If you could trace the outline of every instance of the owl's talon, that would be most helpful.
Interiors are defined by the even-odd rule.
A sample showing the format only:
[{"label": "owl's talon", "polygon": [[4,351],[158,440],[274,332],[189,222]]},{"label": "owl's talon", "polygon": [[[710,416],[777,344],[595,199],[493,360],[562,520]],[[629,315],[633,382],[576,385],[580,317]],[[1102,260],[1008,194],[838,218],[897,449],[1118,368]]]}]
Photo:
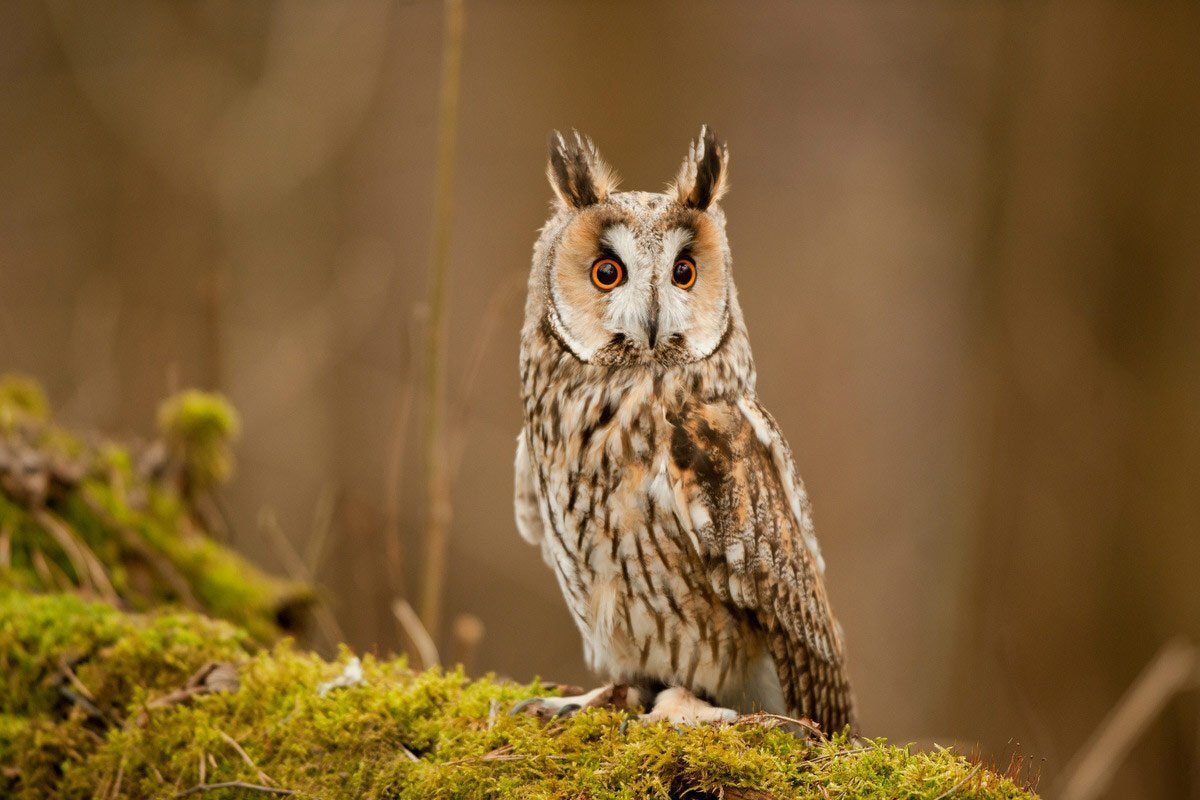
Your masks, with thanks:
[{"label": "owl's talon", "polygon": [[534,704],[543,702],[546,698],[536,697],[531,697],[518,702],[512,706],[508,712],[509,715],[513,716],[517,715],[530,706]]},{"label": "owl's talon", "polygon": [[660,692],[651,711],[641,716],[642,720],[649,722],[666,721],[682,732],[681,726],[692,726],[705,723],[727,723],[737,721],[738,713],[731,709],[714,706],[697,697],[693,693],[682,687],[673,687]]},{"label": "owl's talon", "polygon": [[585,693],[562,697],[538,697],[528,698],[517,703],[509,711],[510,716],[526,712],[543,719],[555,719],[568,717],[585,708],[598,707],[608,707],[618,709],[627,709],[630,703],[636,703],[639,696],[636,689],[620,684],[615,685],[606,685]]}]

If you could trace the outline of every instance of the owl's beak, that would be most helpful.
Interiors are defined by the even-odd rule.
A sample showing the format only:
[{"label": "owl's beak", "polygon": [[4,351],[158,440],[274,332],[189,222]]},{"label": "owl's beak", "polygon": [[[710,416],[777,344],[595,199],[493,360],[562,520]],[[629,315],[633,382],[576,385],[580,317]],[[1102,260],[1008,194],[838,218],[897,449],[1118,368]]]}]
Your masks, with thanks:
[{"label": "owl's beak", "polygon": [[653,293],[646,325],[646,338],[649,349],[653,350],[655,348],[658,336],[659,320],[659,305],[657,293]]},{"label": "owl's beak", "polygon": [[654,349],[656,345],[658,333],[658,322],[656,318],[648,323],[646,331],[648,345],[650,349]]}]

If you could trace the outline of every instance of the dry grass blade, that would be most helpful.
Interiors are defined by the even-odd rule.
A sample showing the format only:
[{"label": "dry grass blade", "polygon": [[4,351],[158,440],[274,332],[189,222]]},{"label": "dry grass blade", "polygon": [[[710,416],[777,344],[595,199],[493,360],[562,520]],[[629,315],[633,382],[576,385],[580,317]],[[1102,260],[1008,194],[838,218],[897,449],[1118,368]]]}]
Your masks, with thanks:
[{"label": "dry grass blade", "polygon": [[1072,759],[1059,783],[1059,796],[1065,800],[1090,800],[1102,796],[1107,790],[1117,770],[1132,747],[1175,695],[1196,685],[1200,677],[1200,652],[1196,646],[1178,638],[1165,645],[1107,716],[1078,754]]},{"label": "dry grass blade", "polygon": [[[259,515],[259,527],[270,535],[270,539],[290,578],[301,583],[313,583],[312,576],[300,554],[279,525],[274,512],[264,508]],[[335,647],[347,639],[334,614],[325,602],[317,602],[313,609],[313,617],[329,645]]]},{"label": "dry grass blade", "polygon": [[873,747],[861,747],[844,750],[840,750],[830,753],[823,754],[806,759],[806,763],[813,763],[830,760],[850,755],[856,755],[872,751],[878,748]]},{"label": "dry grass blade", "polygon": [[80,680],[65,656],[59,658],[59,668],[63,675],[80,694],[92,703],[96,703],[96,698],[93,692]]},{"label": "dry grass blade", "polygon": [[210,784],[202,783],[173,795],[176,799],[206,792],[224,789],[240,789],[248,791],[253,791],[283,796],[288,796],[296,793],[292,790],[260,785],[241,781],[229,781]]},{"label": "dry grass blade", "polygon": [[56,588],[61,591],[70,591],[70,587],[60,585],[51,570],[48,561],[43,552],[39,549],[33,548],[30,552],[30,559],[35,572],[44,587],[51,588]]},{"label": "dry grass blade", "polygon": [[99,502],[91,491],[86,490],[81,494],[88,509],[101,518],[106,526],[118,533],[122,546],[127,548],[145,561],[170,587],[179,601],[193,611],[201,611],[202,607],[192,591],[189,581],[178,569],[174,563],[153,548],[137,533],[121,523]]},{"label": "dry grass blade", "polygon": [[269,778],[257,765],[237,741],[223,731],[216,729],[217,734],[232,747],[249,767],[254,770],[262,784],[273,785],[274,781]]},{"label": "dry grass blade", "polygon": [[977,763],[965,776],[944,792],[938,795],[934,800],[945,800],[954,796],[954,794],[964,787],[973,777],[979,773],[982,768],[982,764]]},{"label": "dry grass blade", "polygon": [[338,504],[338,492],[334,486],[327,485],[322,490],[314,507],[312,532],[306,545],[303,561],[309,579],[313,581],[318,573],[333,526]]},{"label": "dry grass blade", "polygon": [[531,753],[522,754],[512,753],[513,745],[509,744],[495,749],[481,756],[474,756],[457,759],[440,763],[439,766],[453,766],[471,763],[502,762],[530,760],[541,758],[549,760],[567,760],[569,756]]},{"label": "dry grass blade", "polygon": [[413,644],[417,655],[425,669],[436,666],[440,664],[440,657],[436,646],[431,636],[424,626],[421,619],[406,600],[399,598],[392,603],[392,611],[405,634]]},{"label": "dry grass blade", "polygon": [[45,509],[38,509],[33,514],[35,521],[54,538],[68,558],[76,572],[81,584],[93,587],[100,597],[114,606],[121,607],[122,603],[114,588],[103,564],[86,543],[76,536],[67,524]]},{"label": "dry grass blade", "polygon": [[120,795],[127,759],[127,754],[123,754],[118,766],[118,769],[113,783],[108,795],[109,800],[116,800]]}]

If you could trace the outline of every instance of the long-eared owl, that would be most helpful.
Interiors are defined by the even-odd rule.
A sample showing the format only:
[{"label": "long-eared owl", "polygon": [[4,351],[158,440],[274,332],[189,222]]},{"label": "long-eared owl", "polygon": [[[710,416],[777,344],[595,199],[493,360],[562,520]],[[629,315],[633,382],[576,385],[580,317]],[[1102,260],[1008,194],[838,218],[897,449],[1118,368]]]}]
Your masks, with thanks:
[{"label": "long-eared owl", "polygon": [[556,576],[584,642],[587,663],[612,683],[579,697],[541,699],[555,711],[621,699],[647,706],[651,717],[684,721],[719,720],[757,710],[808,717],[828,732],[854,725],[854,707],[845,668],[841,630],[830,611],[808,498],[785,439],[756,394],[754,364],[734,283],[721,199],[727,188],[728,148],[704,128],[665,193],[615,192],[617,179],[588,138],[552,134],[547,172],[556,199],[534,248],[520,352],[524,424],[517,443],[515,510],[520,535],[539,547]]}]

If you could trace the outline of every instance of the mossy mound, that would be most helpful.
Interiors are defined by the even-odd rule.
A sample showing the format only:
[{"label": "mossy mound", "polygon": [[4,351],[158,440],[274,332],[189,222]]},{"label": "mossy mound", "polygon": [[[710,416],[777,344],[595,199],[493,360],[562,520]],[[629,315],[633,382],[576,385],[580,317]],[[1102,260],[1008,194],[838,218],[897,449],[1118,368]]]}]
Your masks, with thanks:
[{"label": "mossy mound", "polygon": [[187,796],[215,798],[290,796],[305,798],[796,798],[1033,798],[1013,782],[948,751],[921,753],[879,742],[813,741],[757,724],[677,729],[665,724],[646,725],[612,711],[590,710],[549,724],[505,713],[518,700],[545,691],[537,685],[522,686],[491,679],[469,681],[459,672],[411,672],[402,660],[362,659],[362,677],[341,688],[328,688],[351,660],[347,652],[335,663],[284,644],[255,652],[251,639],[233,626],[188,613],[133,615],[71,596],[0,593],[0,795],[24,798],[169,798]]},{"label": "mossy mound", "polygon": [[314,597],[309,586],[269,576],[217,541],[221,519],[212,493],[232,470],[230,441],[237,431],[236,413],[220,396],[188,391],[166,401],[160,414],[160,438],[138,447],[79,435],[53,423],[45,397],[35,382],[25,378],[0,375],[0,586],[40,591],[70,591],[132,610],[145,610],[170,603],[234,622],[262,641],[274,641],[284,627],[301,624]]}]

